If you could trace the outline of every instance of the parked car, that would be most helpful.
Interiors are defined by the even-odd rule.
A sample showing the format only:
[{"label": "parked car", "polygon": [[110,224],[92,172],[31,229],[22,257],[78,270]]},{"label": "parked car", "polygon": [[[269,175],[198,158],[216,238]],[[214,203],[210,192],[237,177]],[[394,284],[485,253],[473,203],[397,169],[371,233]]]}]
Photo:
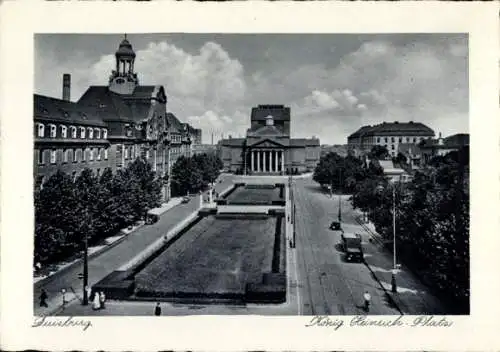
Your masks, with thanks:
[{"label": "parked car", "polygon": [[330,229],[333,230],[338,231],[342,230],[341,225],[342,224],[338,221],[333,221],[330,226]]},{"label": "parked car", "polygon": [[190,197],[189,196],[185,196],[183,197],[181,202],[184,203],[188,203],[190,201]]}]

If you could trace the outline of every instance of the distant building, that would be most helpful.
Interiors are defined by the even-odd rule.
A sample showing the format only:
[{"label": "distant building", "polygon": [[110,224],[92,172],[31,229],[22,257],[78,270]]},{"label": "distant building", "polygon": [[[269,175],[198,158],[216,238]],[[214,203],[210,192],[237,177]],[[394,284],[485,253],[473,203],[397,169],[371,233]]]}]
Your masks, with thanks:
[{"label": "distant building", "polygon": [[332,152],[337,154],[340,156],[345,157],[349,155],[349,147],[346,145],[321,145],[321,156],[323,156],[327,154]]},{"label": "distant building", "polygon": [[[90,86],[77,102],[70,102],[71,78],[68,73],[63,76],[62,99],[34,94],[34,172],[36,187],[40,187],[47,178],[59,169],[76,178],[84,168],[91,168],[98,176],[107,167],[115,171],[124,167],[138,156],[144,157],[152,166],[159,176],[167,175],[178,154],[189,155],[191,141],[186,127],[171,114],[167,114],[167,98],[163,85],[140,85],[137,75],[134,71],[135,54],[129,41],[125,37],[115,54],[116,62],[116,69],[112,71],[107,86]],[[170,189],[168,181],[164,188],[165,201],[170,197]]]},{"label": "distant building", "polygon": [[193,155],[200,154],[213,154],[218,156],[218,145],[208,144],[194,144],[192,145]]},{"label": "distant building", "polygon": [[296,139],[290,138],[290,108],[282,105],[260,105],[251,109],[250,127],[245,138],[230,138],[219,141],[220,155],[226,171],[248,174],[274,174],[301,173],[313,170],[319,160],[320,154],[320,144],[318,138],[302,139]]},{"label": "distant building", "polygon": [[348,146],[352,148],[356,154],[361,154],[369,152],[373,146],[378,145],[385,146],[391,156],[397,156],[398,146],[401,143],[412,144],[416,145],[423,140],[434,137],[435,133],[431,128],[421,123],[411,121],[401,123],[396,121],[391,123],[384,122],[373,126],[364,126],[359,129],[348,137]]},{"label": "distant building", "polygon": [[378,162],[383,170],[384,174],[385,177],[391,182],[407,182],[410,180],[410,176],[404,169],[399,167],[396,165],[394,165],[393,161],[389,160],[379,160]]},{"label": "distant building", "polygon": [[457,151],[465,147],[469,147],[469,134],[457,134],[444,138],[443,139],[440,132],[438,139],[431,139],[423,141],[419,146],[424,164],[428,163],[433,157],[438,156],[443,156],[453,151]]}]

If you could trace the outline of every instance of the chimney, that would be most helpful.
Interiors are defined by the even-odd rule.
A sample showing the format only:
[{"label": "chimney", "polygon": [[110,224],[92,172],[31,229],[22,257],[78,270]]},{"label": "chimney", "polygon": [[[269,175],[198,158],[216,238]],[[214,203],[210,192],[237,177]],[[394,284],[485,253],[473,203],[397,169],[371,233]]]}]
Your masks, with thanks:
[{"label": "chimney", "polygon": [[71,82],[71,78],[70,74],[63,74],[63,83],[62,96],[62,100],[66,101],[70,101],[70,96]]}]

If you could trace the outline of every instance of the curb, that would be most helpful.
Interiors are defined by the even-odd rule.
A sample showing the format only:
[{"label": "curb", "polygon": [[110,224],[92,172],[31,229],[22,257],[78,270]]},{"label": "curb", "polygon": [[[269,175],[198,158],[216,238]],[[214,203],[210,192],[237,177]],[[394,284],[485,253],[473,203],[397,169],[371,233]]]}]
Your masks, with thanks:
[{"label": "curb", "polygon": [[[393,296],[393,294],[388,291],[382,284],[378,277],[367,262],[364,259],[363,262],[365,265],[369,270],[371,274],[375,279],[378,283],[390,301],[396,308],[400,313],[402,315],[404,315],[403,311],[401,310],[400,305],[397,301]],[[370,229],[362,224],[358,217],[355,217],[356,220],[363,228],[377,243],[381,243],[379,239],[374,236],[374,235]]]},{"label": "curb", "polygon": [[[73,268],[79,264],[82,264],[84,258],[80,258],[63,268],[57,271],[53,274],[45,278],[38,281],[34,284],[34,289],[37,289],[45,285],[55,278],[55,276],[64,274],[67,271]],[[144,227],[147,224],[142,224],[132,231],[124,235],[119,239],[112,243],[88,255],[88,260],[90,260],[105,252],[106,251],[111,249],[122,242],[130,235],[134,233],[138,230]],[[178,203],[172,207],[160,215],[162,215],[166,213],[175,207],[179,205]]]}]

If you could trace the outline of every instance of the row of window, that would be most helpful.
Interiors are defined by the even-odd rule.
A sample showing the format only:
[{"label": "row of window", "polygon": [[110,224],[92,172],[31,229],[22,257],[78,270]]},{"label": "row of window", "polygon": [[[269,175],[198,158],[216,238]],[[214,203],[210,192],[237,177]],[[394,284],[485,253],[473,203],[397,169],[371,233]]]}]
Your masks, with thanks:
[{"label": "row of window", "polygon": [[95,160],[99,161],[103,159],[106,160],[108,159],[108,148],[89,148],[81,149],[79,148],[74,150],[72,149],[64,149],[62,155],[62,160],[58,160],[58,155],[57,150],[53,149],[47,150],[42,149],[38,151],[38,164],[42,165],[46,163],[47,159],[50,164],[55,164],[59,162],[67,163],[74,162],[72,163],[91,161]]},{"label": "row of window", "polygon": [[[60,134],[58,135],[62,138],[68,138],[68,131],[70,138],[77,139],[77,138],[86,139],[84,138],[95,139],[107,139],[107,129],[103,128],[84,127],[80,126],[81,127],[71,126],[59,125]],[[57,133],[58,127],[54,124],[49,124],[46,126],[42,123],[37,123],[37,136],[41,138],[45,137],[45,127],[47,127],[49,132],[48,137],[53,138],[57,138]]]},{"label": "row of window", "polygon": [[[422,139],[423,141],[423,137],[413,137],[413,143],[416,143],[421,141]],[[406,143],[411,143],[411,139],[410,137],[406,137],[406,142],[405,140]],[[403,138],[405,138],[405,137],[399,137],[398,140],[399,143],[403,143]],[[389,142],[389,138],[388,137],[384,137],[384,142],[387,143]],[[395,137],[391,137],[391,143],[395,143],[396,140]],[[380,143],[381,141],[381,137],[377,137],[377,143]]]},{"label": "row of window", "polygon": [[[48,177],[41,175],[36,178],[36,182],[35,187],[42,189],[43,188],[43,184],[48,178]],[[71,174],[72,180],[75,181],[80,174],[82,172],[73,171]],[[101,170],[102,169],[98,168],[94,170],[96,176],[99,177],[101,174]]]}]

